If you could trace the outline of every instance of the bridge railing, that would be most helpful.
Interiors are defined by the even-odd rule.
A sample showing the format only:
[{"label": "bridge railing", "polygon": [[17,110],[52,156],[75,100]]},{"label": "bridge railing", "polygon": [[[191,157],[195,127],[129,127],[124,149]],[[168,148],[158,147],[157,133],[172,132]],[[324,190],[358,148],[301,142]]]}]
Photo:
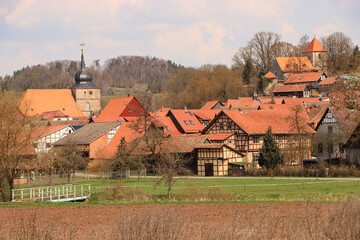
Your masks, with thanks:
[{"label": "bridge railing", "polygon": [[91,191],[91,184],[87,184],[77,185],[68,184],[66,185],[60,185],[52,186],[38,187],[18,189],[12,189],[12,201],[25,201],[29,200],[38,201],[50,201],[54,202],[65,201],[77,201],[86,199],[90,197]]}]

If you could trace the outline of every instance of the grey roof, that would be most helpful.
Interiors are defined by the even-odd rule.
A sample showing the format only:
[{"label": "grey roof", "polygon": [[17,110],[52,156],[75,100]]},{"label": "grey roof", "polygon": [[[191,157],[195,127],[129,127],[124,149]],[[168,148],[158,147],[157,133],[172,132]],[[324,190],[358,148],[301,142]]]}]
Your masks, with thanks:
[{"label": "grey roof", "polygon": [[108,132],[112,129],[120,125],[122,123],[118,122],[108,122],[104,123],[91,123],[77,130],[65,137],[61,139],[54,143],[54,145],[66,145],[70,144],[83,145],[89,144],[95,140],[102,136]]}]

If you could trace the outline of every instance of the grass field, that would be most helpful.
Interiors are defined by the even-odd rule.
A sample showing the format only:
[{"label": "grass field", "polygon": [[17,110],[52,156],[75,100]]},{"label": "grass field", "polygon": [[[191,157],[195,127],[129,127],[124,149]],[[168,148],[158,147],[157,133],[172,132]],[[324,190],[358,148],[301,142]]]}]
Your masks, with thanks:
[{"label": "grass field", "polygon": [[[156,179],[151,178],[141,179],[125,179],[121,185],[119,180],[99,179],[88,179],[77,177],[73,179],[73,185],[86,184],[91,184],[91,198],[87,205],[131,204],[150,203],[170,203],[168,202],[191,203],[213,202],[222,203],[235,202],[244,203],[260,203],[269,202],[280,203],[303,202],[344,202],[351,198],[360,198],[360,181],[342,180],[314,180],[305,178],[300,180],[296,179],[236,179],[232,178],[218,179],[179,179],[174,185],[172,191],[172,201],[167,201],[167,187],[164,185],[155,186]],[[0,206],[28,206],[39,205],[39,203],[28,202],[26,203],[1,203]],[[32,182],[32,185],[37,187],[48,184],[43,180]],[[65,184],[65,179],[55,178],[56,184]],[[18,185],[17,188],[27,188],[32,186],[25,183],[25,185]],[[75,203],[56,203],[57,207]],[[49,205],[49,203],[40,203],[40,205]]]}]

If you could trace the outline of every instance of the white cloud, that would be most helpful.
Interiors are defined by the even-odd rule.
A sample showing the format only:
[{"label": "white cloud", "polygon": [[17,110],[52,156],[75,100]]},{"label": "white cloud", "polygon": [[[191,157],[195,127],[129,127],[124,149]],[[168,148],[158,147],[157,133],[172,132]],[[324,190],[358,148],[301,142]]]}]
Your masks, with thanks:
[{"label": "white cloud", "polygon": [[298,37],[297,33],[295,29],[295,24],[289,24],[285,22],[284,22],[281,27],[281,33],[283,40],[289,42],[293,43],[297,43],[298,39]]},{"label": "white cloud", "polygon": [[325,36],[330,34],[339,30],[339,29],[336,25],[328,23],[328,24],[323,25],[315,28],[312,30],[313,34],[315,34],[315,36]]},{"label": "white cloud", "polygon": [[222,26],[213,22],[200,22],[176,31],[167,32],[158,36],[154,41],[153,45],[154,51],[157,55],[164,56],[168,58],[178,60],[180,57],[183,62],[187,62],[193,64],[202,64],[210,62],[217,62],[218,63],[224,60],[224,56],[228,54],[230,50],[224,43],[225,40],[233,41],[234,39],[233,34],[228,30]]},{"label": "white cloud", "polygon": [[237,12],[243,16],[259,17],[263,18],[264,17],[277,17],[289,15],[294,9],[297,2],[296,0],[270,0],[272,1],[266,0],[255,0],[247,1],[231,0],[227,2],[228,4],[229,10]]},{"label": "white cloud", "polygon": [[7,12],[8,11],[6,7],[0,7],[0,16],[3,15],[5,15]]},{"label": "white cloud", "polygon": [[38,16],[34,16],[28,15],[30,9],[36,4],[36,0],[23,0],[16,6],[15,10],[8,14],[5,18],[8,23],[12,24],[16,24],[17,26],[24,27],[30,26],[40,21],[40,17]]}]

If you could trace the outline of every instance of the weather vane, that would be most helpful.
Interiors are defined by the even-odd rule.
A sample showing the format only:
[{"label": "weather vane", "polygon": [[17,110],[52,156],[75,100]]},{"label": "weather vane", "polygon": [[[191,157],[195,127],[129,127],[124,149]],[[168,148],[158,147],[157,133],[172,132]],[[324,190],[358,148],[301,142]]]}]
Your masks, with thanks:
[{"label": "weather vane", "polygon": [[83,51],[83,46],[87,45],[84,43],[80,43],[81,48],[82,46],[81,50]]}]

